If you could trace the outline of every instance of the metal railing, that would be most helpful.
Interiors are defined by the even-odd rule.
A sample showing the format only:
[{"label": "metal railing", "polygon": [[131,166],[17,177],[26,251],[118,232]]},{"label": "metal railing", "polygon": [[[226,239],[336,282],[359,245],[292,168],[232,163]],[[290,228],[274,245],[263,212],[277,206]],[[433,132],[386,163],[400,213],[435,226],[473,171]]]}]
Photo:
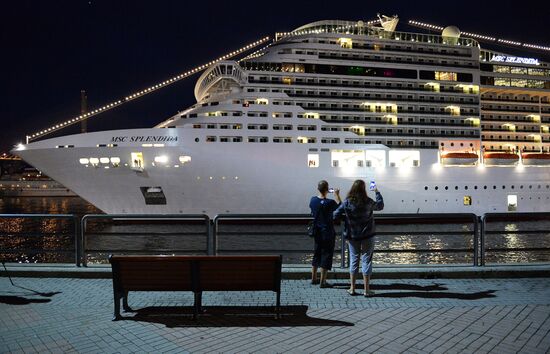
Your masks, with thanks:
[{"label": "metal railing", "polygon": [[[301,255],[313,253],[312,240],[306,235],[307,223],[313,219],[310,214],[219,214],[213,220],[213,238],[214,254],[234,254],[267,253]],[[336,259],[340,258],[341,267],[345,267],[345,243],[338,234],[336,243],[341,246],[335,248],[334,252]],[[220,238],[224,239],[238,237],[248,244],[230,248],[220,244]],[[287,247],[273,248],[261,247],[266,243],[275,236],[280,240],[279,244]]]},{"label": "metal railing", "polygon": [[[212,221],[207,215],[148,215],[104,214],[84,215],[80,221],[76,215],[68,214],[0,214],[0,254],[35,253],[74,253],[75,266],[87,265],[89,252],[164,253],[168,254],[181,253],[217,254],[256,253],[286,253],[295,256],[299,254],[306,255],[313,253],[312,242],[306,235],[306,225],[312,216],[305,214],[229,214],[217,215]],[[543,238],[541,243],[526,246],[512,242],[489,242],[488,238],[501,236],[509,240],[524,240],[531,236],[550,234],[547,223],[537,223],[528,227],[517,227],[521,222],[540,221],[550,221],[550,213],[489,213],[480,218],[473,214],[375,214],[378,238],[375,254],[416,254],[459,253],[472,256],[472,266],[485,266],[488,256],[504,252],[508,254],[533,252],[550,252],[550,239]],[[10,237],[35,237],[44,236],[68,235],[74,242],[74,251],[57,247],[15,247]],[[440,239],[441,236],[457,237],[457,242],[466,243],[464,247],[448,246],[449,242],[440,247],[425,242],[427,247],[417,247],[420,242],[411,245],[410,240],[415,238]],[[25,231],[24,227],[36,221],[43,222],[48,219],[70,222],[57,224],[53,229],[45,234],[40,230]],[[334,257],[344,268],[347,263],[347,248],[340,235],[340,227],[336,227],[338,239]],[[104,237],[111,242],[109,236],[121,236],[117,242],[122,243],[124,247],[98,247],[90,244],[90,237]],[[157,236],[177,236],[185,247],[163,247]],[[391,245],[385,241],[391,236],[407,235],[408,244]],[[158,224],[173,225],[192,225],[191,230],[159,229]],[[148,240],[141,249],[129,247],[141,237]],[[144,226],[137,230],[127,230],[124,226],[149,223],[154,226]],[[458,225],[459,229],[437,228],[437,225]],[[228,247],[226,241],[231,238],[239,241]],[[6,219],[22,219],[15,226]],[[131,237],[132,243],[128,243],[125,237]],[[102,226],[94,229],[96,221]],[[201,247],[189,248],[199,243]],[[283,245],[278,249],[274,244]],[[470,241],[462,236],[471,237]]]},{"label": "metal railing", "polygon": [[[186,215],[178,214],[90,214],[82,217],[81,224],[81,257],[83,266],[87,266],[88,260],[87,252],[110,252],[114,251],[136,253],[148,253],[155,252],[171,254],[180,253],[193,253],[212,254],[210,239],[211,239],[210,219],[208,216],[200,214],[190,214]],[[158,232],[144,230],[136,232],[135,230],[130,231],[126,230],[102,231],[93,233],[96,235],[116,236],[129,236],[134,238],[137,236],[144,236],[148,237],[153,235],[158,236],[204,236],[205,245],[204,249],[190,248],[165,248],[157,247],[156,249],[154,244],[146,244],[147,249],[141,250],[134,248],[112,248],[107,249],[103,248],[88,248],[88,241],[89,221],[94,220],[108,220],[112,223],[115,222],[120,225],[127,226],[133,223],[153,222],[157,223],[170,221],[171,223],[184,224],[184,221],[188,226],[192,223],[204,227],[203,231],[189,230],[183,232],[179,231],[169,230],[162,232]]]},{"label": "metal railing", "polygon": [[[12,229],[12,225],[6,224],[5,219],[24,219],[24,224],[28,225],[31,221],[58,220],[67,220],[72,222],[72,232],[63,232],[64,230],[49,232],[48,234],[52,235],[67,234],[71,235],[74,242],[74,251],[66,249],[48,248],[43,247],[39,248],[22,248],[16,247],[4,248],[4,245],[0,250],[0,254],[35,253],[74,253],[74,259],[75,265],[79,266],[80,253],[80,247],[78,233],[78,228],[79,224],[77,216],[70,214],[0,214],[0,237],[25,237],[29,236],[34,237],[44,237],[44,232],[28,231],[30,232],[24,231],[24,227],[16,227]],[[20,229],[17,231],[14,229]]]},{"label": "metal railing", "polygon": [[[550,231],[548,227],[541,229],[525,229],[517,228],[518,222],[521,226],[521,222],[542,221],[540,220],[550,221],[550,212],[545,212],[529,213],[522,212],[518,213],[486,213],[481,219],[481,233],[480,231],[481,243],[480,256],[481,266],[485,266],[487,257],[486,256],[487,252],[495,253],[502,252],[533,252],[550,251],[550,239],[547,246],[531,247],[519,247],[515,246],[509,247],[488,247],[487,242],[488,236],[501,235],[514,239],[511,243],[519,245],[521,243],[518,237],[526,237],[534,235],[550,235]],[[488,224],[494,224],[500,222],[504,223],[514,221],[514,228],[507,228],[507,224],[502,228],[497,230],[489,229]]]},{"label": "metal railing", "polygon": [[[416,254],[439,253],[468,253],[472,255],[472,265],[475,266],[479,265],[479,220],[477,215],[468,213],[449,213],[447,214],[375,214],[374,216],[377,227],[377,232],[378,244],[375,249],[375,253],[411,253]],[[380,248],[381,243],[383,245],[385,236],[397,236],[404,234],[414,237],[417,236],[425,238],[435,236],[435,237],[444,236],[456,237],[461,236],[471,236],[471,247],[435,248]],[[456,225],[459,227],[454,230],[439,230],[435,228],[419,229],[418,225]],[[405,225],[409,226],[408,230],[395,230],[395,225]],[[390,225],[394,226],[392,231],[386,231],[385,225]],[[470,225],[470,228],[463,228],[464,223]],[[411,228],[410,225],[416,225],[416,227]]]}]

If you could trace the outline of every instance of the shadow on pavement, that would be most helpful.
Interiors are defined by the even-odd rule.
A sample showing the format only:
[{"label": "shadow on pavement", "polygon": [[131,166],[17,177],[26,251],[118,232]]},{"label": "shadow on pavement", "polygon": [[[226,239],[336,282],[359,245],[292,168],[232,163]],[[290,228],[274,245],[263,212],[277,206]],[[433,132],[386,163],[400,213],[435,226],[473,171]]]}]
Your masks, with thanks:
[{"label": "shadow on pavement", "polygon": [[32,303],[44,303],[49,302],[52,300],[50,299],[42,299],[28,298],[20,296],[12,295],[8,295],[10,296],[0,296],[0,303],[2,303],[10,305],[24,305]]},{"label": "shadow on pavement", "polygon": [[209,306],[203,308],[203,313],[199,315],[198,320],[193,320],[193,307],[149,307],[141,309],[135,311],[136,315],[133,317],[123,317],[123,320],[156,323],[162,324],[169,328],[178,327],[287,327],[310,326],[353,326],[353,323],[327,319],[309,317],[307,314],[308,306],[282,306],[280,312],[281,316],[280,320],[275,318],[274,307],[234,306]]},{"label": "shadow on pavement", "polygon": [[[424,286],[411,284],[405,284],[393,283],[391,284],[371,284],[370,287],[373,290],[401,290],[424,291],[438,291],[449,290],[444,284],[435,283],[431,285]],[[350,285],[348,281],[348,283],[334,283],[333,285],[338,288],[343,288],[348,289]],[[357,282],[355,287],[359,290],[363,288],[363,282]]]},{"label": "shadow on pavement", "polygon": [[497,290],[488,290],[480,292],[472,293],[464,293],[442,292],[399,292],[377,293],[370,297],[387,298],[399,298],[412,297],[434,299],[440,298],[444,298],[466,300],[476,300],[486,298],[492,298],[497,296],[493,294]]}]

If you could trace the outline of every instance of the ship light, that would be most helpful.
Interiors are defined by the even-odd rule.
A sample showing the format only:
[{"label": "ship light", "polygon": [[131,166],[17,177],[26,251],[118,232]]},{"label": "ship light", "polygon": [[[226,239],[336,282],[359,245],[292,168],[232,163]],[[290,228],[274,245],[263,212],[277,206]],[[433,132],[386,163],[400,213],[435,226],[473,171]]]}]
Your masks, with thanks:
[{"label": "ship light", "polygon": [[21,143],[20,143],[16,145],[16,150],[18,151],[25,150],[25,146]]},{"label": "ship light", "polygon": [[304,112],[304,117],[306,118],[319,119],[319,113],[313,112],[306,112],[305,114]]},{"label": "ship light", "polygon": [[96,165],[99,164],[99,159],[97,158],[90,158],[89,161],[92,165]]},{"label": "ship light", "polygon": [[119,157],[111,157],[110,160],[113,165],[113,166],[117,167],[121,164],[119,163],[121,162]]},{"label": "ship light", "polygon": [[183,164],[187,163],[191,161],[191,156],[179,156],[179,161]]},{"label": "ship light", "polygon": [[451,115],[456,116],[460,115],[460,108],[459,106],[449,105],[451,106],[446,106],[445,109],[447,109],[450,113]]},{"label": "ship light", "polygon": [[79,159],[80,164],[86,165],[89,164],[89,159],[87,158],[80,158],[80,161]]},{"label": "ship light", "polygon": [[102,157],[99,159],[100,163],[104,164],[108,164],[109,162],[109,158],[107,157]]},{"label": "ship light", "polygon": [[425,88],[430,90],[431,91],[436,92],[440,92],[440,83],[431,82],[427,82],[424,86]]},{"label": "ship light", "polygon": [[160,155],[162,156],[155,156],[154,161],[158,163],[167,163],[168,161],[168,156],[164,155]]},{"label": "ship light", "polygon": [[351,38],[345,38],[343,37],[338,39],[338,42],[342,48],[344,48],[351,49],[353,44]]},{"label": "ship light", "polygon": [[443,169],[443,167],[438,161],[437,163],[433,163],[431,168],[432,172],[439,174]]},{"label": "ship light", "polygon": [[269,100],[266,98],[257,98],[256,100],[256,104],[267,105],[269,104]]},{"label": "ship light", "polygon": [[478,118],[468,118],[464,120],[467,121],[471,122],[471,125],[475,127],[479,127],[480,125],[480,119]]}]

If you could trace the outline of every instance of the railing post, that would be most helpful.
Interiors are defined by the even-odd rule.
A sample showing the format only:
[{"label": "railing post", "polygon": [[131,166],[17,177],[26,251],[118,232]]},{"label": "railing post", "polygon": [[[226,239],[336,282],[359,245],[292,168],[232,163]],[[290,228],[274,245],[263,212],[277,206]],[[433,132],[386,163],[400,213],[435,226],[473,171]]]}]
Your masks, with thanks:
[{"label": "railing post", "polygon": [[478,253],[479,249],[479,234],[478,236],[479,228],[479,220],[480,218],[476,215],[474,215],[474,228],[473,247],[474,251],[473,261],[473,265],[474,267],[479,266],[479,258]]},{"label": "railing post", "polygon": [[486,224],[487,214],[484,214],[481,220],[480,237],[480,264],[481,266],[485,266],[485,240]]},{"label": "railing post", "polygon": [[346,242],[342,231],[341,236],[341,268],[346,268]]},{"label": "railing post", "polygon": [[212,255],[214,254],[213,243],[213,237],[214,233],[213,220],[212,220],[208,218],[206,222],[207,222],[207,255]]},{"label": "railing post", "polygon": [[86,244],[86,240],[85,236],[86,230],[87,220],[89,216],[90,215],[84,215],[81,220],[81,231],[80,229],[81,241],[80,245],[81,247],[81,262],[83,267],[87,267],[87,263]]},{"label": "railing post", "polygon": [[81,254],[80,249],[81,251],[80,242],[79,224],[80,224],[78,217],[75,215],[73,218],[74,228],[74,232],[75,252],[75,263],[77,267],[80,267],[81,263]]},{"label": "railing post", "polygon": [[212,239],[212,254],[214,255],[218,255],[218,243],[217,245],[218,239],[218,228],[219,230],[218,222],[220,215],[216,215],[213,220]]}]

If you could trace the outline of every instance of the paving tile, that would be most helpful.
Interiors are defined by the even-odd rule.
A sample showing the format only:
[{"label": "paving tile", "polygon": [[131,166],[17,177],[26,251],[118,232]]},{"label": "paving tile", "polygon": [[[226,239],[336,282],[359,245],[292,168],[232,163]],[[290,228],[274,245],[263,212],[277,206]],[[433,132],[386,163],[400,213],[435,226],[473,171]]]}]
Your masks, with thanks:
[{"label": "paving tile", "polygon": [[[48,298],[48,303],[31,302],[41,297],[32,295],[27,305],[10,305],[0,302],[0,347],[2,352],[77,352],[81,353],[182,352],[198,353],[217,352],[242,353],[250,352],[319,353],[398,353],[472,353],[548,353],[550,346],[550,278],[522,279],[375,279],[372,286],[381,288],[373,298],[351,297],[345,292],[346,281],[342,280],[343,289],[321,289],[312,286],[305,280],[283,280],[282,285],[282,304],[288,311],[278,323],[270,314],[262,315],[250,310],[250,306],[273,307],[274,297],[272,292],[208,292],[204,297],[206,308],[215,311],[195,322],[180,310],[191,311],[192,294],[181,292],[138,292],[130,294],[130,304],[139,312],[125,314],[126,320],[112,322],[112,281],[106,279],[14,278],[16,285],[42,292],[62,292]],[[0,278],[0,293],[25,297],[28,291],[12,286],[6,278]],[[432,286],[437,283],[448,290],[410,292],[402,289],[412,286]],[[477,300],[462,299],[469,294],[479,295]],[[172,311],[162,311],[163,307]]]}]

